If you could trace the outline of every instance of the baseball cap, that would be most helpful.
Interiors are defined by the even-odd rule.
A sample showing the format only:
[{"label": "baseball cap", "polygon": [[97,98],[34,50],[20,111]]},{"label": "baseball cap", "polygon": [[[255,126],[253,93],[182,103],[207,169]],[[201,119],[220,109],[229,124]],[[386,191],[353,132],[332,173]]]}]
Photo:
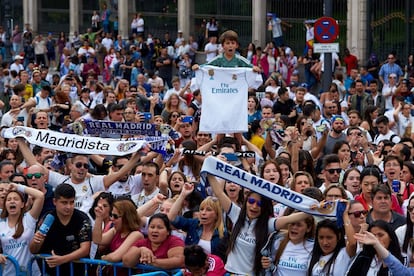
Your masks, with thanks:
[{"label": "baseball cap", "polygon": [[15,55],[14,58],[14,60],[21,59],[19,60],[24,59],[24,57],[20,55]]},{"label": "baseball cap", "polygon": [[331,120],[331,124],[332,124],[336,121],[340,121],[345,122],[344,118],[340,115],[336,115],[332,116]]}]

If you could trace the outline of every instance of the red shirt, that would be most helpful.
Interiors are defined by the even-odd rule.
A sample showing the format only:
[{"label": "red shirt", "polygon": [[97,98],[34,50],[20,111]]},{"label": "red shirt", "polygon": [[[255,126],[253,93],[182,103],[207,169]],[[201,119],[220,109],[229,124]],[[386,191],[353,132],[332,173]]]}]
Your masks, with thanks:
[{"label": "red shirt", "polygon": [[344,57],[344,62],[346,65],[346,72],[349,77],[350,74],[351,69],[358,69],[358,62],[357,57],[351,54],[349,55]]},{"label": "red shirt", "polygon": [[151,242],[148,238],[144,239],[137,240],[132,246],[141,247],[145,247],[153,251],[153,253],[156,258],[158,258],[163,259],[168,258],[168,251],[173,248],[176,247],[184,247],[184,241],[177,237],[172,235],[171,235],[154,251],[152,250],[151,243]]}]

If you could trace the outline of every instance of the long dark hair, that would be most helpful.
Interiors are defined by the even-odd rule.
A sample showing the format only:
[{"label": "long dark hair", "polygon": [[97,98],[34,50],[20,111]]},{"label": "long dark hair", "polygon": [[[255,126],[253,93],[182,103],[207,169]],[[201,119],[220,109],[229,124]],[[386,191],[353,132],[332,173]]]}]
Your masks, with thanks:
[{"label": "long dark hair", "polygon": [[402,250],[403,252],[407,252],[408,246],[410,243],[410,241],[413,237],[413,229],[414,225],[410,217],[410,213],[408,210],[408,209],[410,206],[411,201],[414,199],[414,196],[411,196],[409,199],[407,206],[406,226],[406,230],[403,243]]},{"label": "long dark hair", "polygon": [[[371,245],[364,245],[363,250],[358,255],[353,263],[349,269],[348,275],[366,275],[370,267],[371,262],[374,257],[376,253],[375,248]],[[399,245],[397,236],[388,223],[382,220],[378,220],[369,225],[368,231],[371,231],[372,227],[377,227],[387,232],[390,238],[390,243],[387,249],[390,253],[396,257],[403,264],[403,259]],[[388,267],[381,266],[380,270],[377,275],[388,275]]]},{"label": "long dark hair", "polygon": [[[22,208],[18,218],[17,221],[15,233],[12,237],[15,239],[17,239],[22,236],[23,232],[24,232],[23,217],[25,213],[25,208],[23,205],[23,208]],[[4,199],[4,203],[2,207],[3,208],[2,212],[0,216],[2,219],[7,218],[9,215],[8,211],[7,211],[5,202],[6,202],[8,196],[12,193],[16,193],[24,204],[25,202],[26,204],[25,197],[21,192],[17,191],[9,191],[6,195]]]},{"label": "long dark hair", "polygon": [[323,228],[327,228],[332,230],[335,234],[337,238],[337,244],[330,259],[326,263],[323,268],[323,272],[325,272],[325,275],[330,275],[331,267],[339,253],[341,249],[345,247],[345,237],[344,228],[338,228],[336,223],[337,222],[329,219],[324,219],[317,224],[315,238],[316,240],[314,244],[312,256],[309,266],[308,271],[308,275],[312,275],[312,271],[314,266],[320,259],[323,254],[323,252],[320,246],[318,238],[319,231]]},{"label": "long dark hair", "polygon": [[[255,275],[259,275],[262,269],[261,262],[261,256],[262,256],[260,252],[267,240],[268,232],[268,223],[269,217],[273,216],[273,209],[271,200],[262,196],[261,195],[261,199],[262,204],[261,208],[261,212],[257,220],[254,230],[256,241],[254,263],[254,267]],[[234,227],[231,235],[228,249],[227,254],[231,252],[234,249],[237,238],[242,228],[246,222],[247,212],[247,198],[254,193],[256,192],[250,191],[247,196],[244,202],[238,218]]]}]

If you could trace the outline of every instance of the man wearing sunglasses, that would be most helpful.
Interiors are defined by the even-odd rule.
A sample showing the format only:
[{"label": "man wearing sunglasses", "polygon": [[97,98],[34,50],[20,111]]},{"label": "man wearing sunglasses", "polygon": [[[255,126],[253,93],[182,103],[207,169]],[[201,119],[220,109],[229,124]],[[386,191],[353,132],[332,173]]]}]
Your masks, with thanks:
[{"label": "man wearing sunglasses", "polygon": [[[324,179],[324,183],[318,188],[321,190],[322,194],[328,186],[329,187],[332,184],[338,184],[339,182],[340,174],[342,173],[342,169],[340,165],[340,161],[338,155],[334,154],[329,154],[324,157],[322,162],[322,167],[324,168],[322,172]],[[353,198],[352,194],[348,191],[346,191],[348,199],[352,199]]]},{"label": "man wearing sunglasses", "polygon": [[[48,178],[48,182],[53,188],[63,183],[68,183],[76,190],[75,208],[85,211],[89,210],[93,203],[93,199],[92,195],[97,192],[103,191],[107,190],[110,186],[125,175],[130,172],[133,167],[140,159],[140,155],[137,151],[131,158],[119,171],[106,175],[92,175],[88,173],[89,165],[89,157],[86,155],[75,154],[71,159],[70,168],[70,174],[69,176],[45,169],[45,174]],[[19,147],[28,165],[31,166],[37,164],[36,159],[23,139],[18,139],[19,143]]]},{"label": "man wearing sunglasses", "polygon": [[54,194],[52,185],[47,184],[47,178],[45,172],[47,171],[41,166],[36,164],[31,166],[27,170],[26,175],[28,186],[36,189],[42,192],[45,196],[43,208],[39,217],[43,217],[46,212],[56,209],[53,203]]}]

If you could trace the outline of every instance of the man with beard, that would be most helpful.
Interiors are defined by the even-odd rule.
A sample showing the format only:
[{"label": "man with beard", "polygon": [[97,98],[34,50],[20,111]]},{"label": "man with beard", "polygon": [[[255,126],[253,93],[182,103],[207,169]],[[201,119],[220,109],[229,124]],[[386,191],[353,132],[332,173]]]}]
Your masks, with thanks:
[{"label": "man with beard", "polygon": [[360,114],[364,114],[367,106],[375,104],[373,100],[368,93],[365,92],[365,86],[362,80],[358,79],[355,82],[355,84],[356,94],[355,94],[351,96],[349,109],[354,110],[356,110],[360,112]]},{"label": "man with beard", "polygon": [[[339,180],[342,169],[340,165],[340,160],[337,154],[329,154],[324,157],[322,162],[323,168],[322,172],[324,180],[323,184],[319,187],[320,191],[323,193],[330,185],[339,183]],[[348,191],[346,191],[347,196],[351,199],[353,198],[352,194]]]},{"label": "man with beard", "polygon": [[336,115],[331,118],[331,129],[329,132],[328,136],[327,141],[323,150],[323,154],[325,155],[327,154],[331,154],[333,150],[333,148],[336,142],[344,140],[345,141],[347,136],[346,135],[343,131],[345,128],[345,122],[342,116],[338,115]]}]

